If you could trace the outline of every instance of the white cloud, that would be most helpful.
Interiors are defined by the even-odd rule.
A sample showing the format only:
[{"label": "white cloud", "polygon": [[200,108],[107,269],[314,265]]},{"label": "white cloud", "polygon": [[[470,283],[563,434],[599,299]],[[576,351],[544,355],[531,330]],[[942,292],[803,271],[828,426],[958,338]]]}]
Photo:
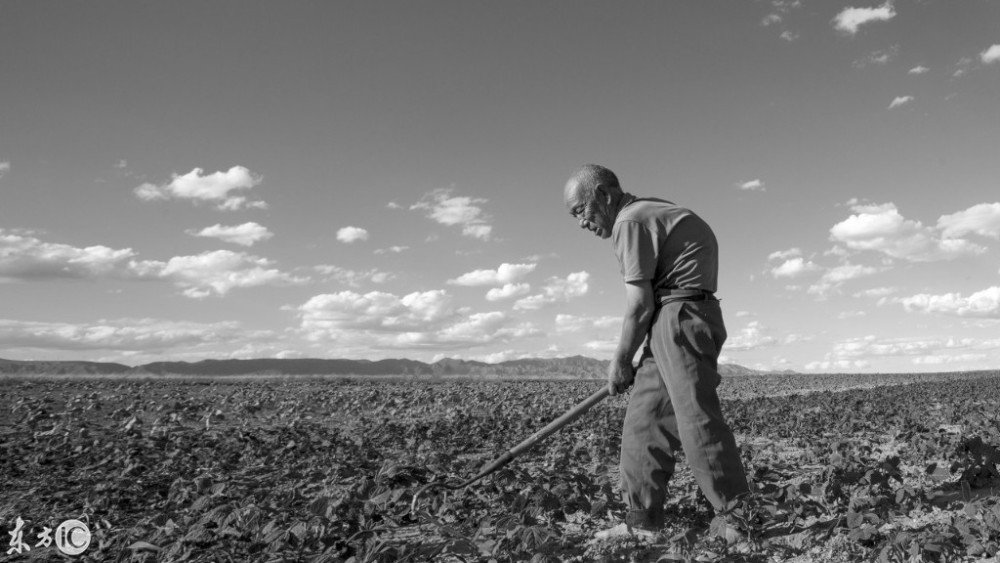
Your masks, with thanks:
[{"label": "white cloud", "polygon": [[873,335],[863,337],[846,339],[835,343],[822,361],[813,362],[807,365],[806,369],[863,369],[871,365],[871,360],[886,358],[910,358],[912,363],[930,365],[948,361],[955,363],[981,360],[986,356],[985,352],[995,351],[1000,341],[996,339],[950,338],[880,338]]},{"label": "white cloud", "polygon": [[905,310],[926,313],[936,313],[966,317],[991,318],[1000,319],[1000,287],[993,286],[965,297],[958,293],[949,293],[937,295],[929,294],[921,294],[895,299],[894,301],[902,304]]},{"label": "white cloud", "polygon": [[314,267],[315,270],[325,275],[329,279],[353,287],[359,287],[366,283],[375,283],[380,284],[395,278],[393,274],[376,269],[364,271],[356,271],[334,265],[319,265]]},{"label": "white cloud", "polygon": [[969,71],[973,64],[973,59],[969,57],[962,57],[956,64],[956,69],[953,74],[953,77],[961,77]]},{"label": "white cloud", "polygon": [[942,232],[942,236],[948,238],[959,237],[974,233],[979,235],[996,239],[1000,239],[1000,202],[978,204],[956,213],[942,216],[938,219],[937,226]]},{"label": "white cloud", "polygon": [[766,191],[764,184],[760,179],[756,179],[741,183],[738,187],[742,190],[749,191]]},{"label": "white cloud", "polygon": [[751,321],[735,335],[730,335],[724,344],[723,348],[727,351],[743,351],[757,349],[772,346],[778,344],[778,339],[771,335],[767,334],[767,329],[758,321]]},{"label": "white cloud", "polygon": [[198,348],[210,345],[244,343],[250,341],[274,340],[275,336],[272,331],[248,331],[235,322],[203,323],[144,318],[140,319],[123,318],[107,320],[102,319],[92,323],[62,323],[17,321],[0,319],[0,350],[59,350],[72,351],[101,350],[140,353],[155,353],[170,350]]},{"label": "white cloud", "polygon": [[899,96],[894,98],[888,107],[888,109],[893,109],[907,104],[912,102],[915,98],[912,96],[906,95],[908,96]]},{"label": "white cloud", "polygon": [[793,278],[812,272],[821,270],[822,268],[811,261],[806,261],[800,257],[788,259],[778,266],[771,269],[771,273],[773,277],[778,278],[786,277]]},{"label": "white cloud", "polygon": [[776,24],[781,23],[782,19],[780,15],[773,13],[765,16],[761,21],[761,25],[765,27]]},{"label": "white cloud", "polygon": [[29,232],[0,229],[0,280],[19,280],[24,281],[65,278],[129,277],[129,260],[136,255],[130,248],[115,249],[100,245],[84,247],[76,247],[64,244],[44,242]]},{"label": "white cloud", "polygon": [[415,292],[402,296],[381,292],[357,293],[350,291],[314,296],[298,308],[301,321],[301,330],[309,340],[327,343],[337,343],[339,348],[363,350],[396,349],[448,349],[510,341],[538,335],[539,331],[529,322],[511,326],[511,320],[502,312],[469,313],[466,309],[456,307],[453,299],[444,289],[422,292]]},{"label": "white cloud", "polygon": [[390,246],[392,247],[377,249],[373,253],[377,255],[388,253],[401,253],[409,249],[409,246]]},{"label": "white cloud", "polygon": [[887,2],[878,8],[861,8],[849,7],[840,12],[834,19],[834,28],[840,31],[852,35],[856,34],[860,26],[873,22],[882,21],[887,21],[895,17],[896,13],[891,2]]},{"label": "white cloud", "polygon": [[142,279],[160,279],[170,281],[183,290],[183,295],[193,298],[204,298],[213,294],[224,295],[234,288],[244,288],[271,285],[293,285],[307,282],[309,278],[299,278],[270,267],[273,263],[267,259],[240,252],[234,252],[227,250],[216,250],[188,256],[175,256],[166,261],[151,261],[131,262],[129,267],[135,277]]},{"label": "white cloud", "polygon": [[923,74],[929,71],[929,68],[921,65],[911,68],[908,72],[908,74],[912,74],[917,75]]},{"label": "white cloud", "polygon": [[248,222],[240,225],[232,226],[225,226],[218,224],[205,228],[200,231],[191,230],[186,232],[194,236],[213,238],[221,240],[225,242],[251,247],[254,243],[271,238],[274,235],[268,229],[255,222]]},{"label": "white cloud", "polygon": [[402,206],[398,204],[393,201],[390,201],[386,206],[387,208],[392,209],[402,209]]},{"label": "white cloud", "polygon": [[8,173],[11,168],[10,162],[0,161],[0,180]]},{"label": "white cloud", "polygon": [[991,64],[995,63],[1000,62],[1000,44],[995,44],[980,53],[980,60],[985,64]]},{"label": "white cloud", "polygon": [[586,294],[588,290],[589,273],[582,271],[570,274],[564,279],[554,277],[550,278],[542,289],[543,293],[520,299],[514,305],[514,310],[535,310],[555,303],[568,301]]},{"label": "white cloud", "polygon": [[422,210],[427,212],[427,217],[441,224],[448,226],[461,225],[464,235],[483,240],[488,240],[492,233],[491,219],[480,206],[488,201],[484,199],[461,196],[452,196],[452,189],[440,188],[427,193],[415,204],[411,205],[410,210]]},{"label": "white cloud", "polygon": [[339,229],[336,236],[337,240],[344,243],[352,243],[358,241],[368,240],[369,234],[366,229],[352,226],[348,226]]},{"label": "white cloud", "polygon": [[790,258],[797,257],[802,255],[802,250],[796,247],[786,250],[780,251],[776,251],[772,253],[768,256],[768,260],[786,260]]},{"label": "white cloud", "polygon": [[783,40],[790,42],[794,41],[799,38],[799,34],[788,30],[786,30],[781,33],[779,37]]},{"label": "white cloud", "polygon": [[892,294],[898,291],[898,289],[894,287],[876,287],[854,293],[853,296],[856,297],[882,298]]},{"label": "white cloud", "polygon": [[514,284],[508,283],[501,287],[490,289],[485,296],[488,301],[495,301],[525,295],[530,292],[530,285],[526,283]]},{"label": "white cloud", "polygon": [[851,64],[855,68],[864,68],[870,65],[884,65],[891,61],[898,55],[899,49],[899,45],[894,45],[886,49],[874,51],[866,56],[856,60]]},{"label": "white cloud", "polygon": [[974,255],[986,252],[985,248],[963,239],[944,236],[935,229],[926,227],[918,221],[907,220],[900,214],[893,203],[879,205],[855,205],[852,209],[856,212],[847,219],[833,226],[830,230],[830,240],[845,244],[850,250],[869,250],[883,253],[891,257],[913,261],[928,261],[953,259],[962,256]]},{"label": "white cloud", "polygon": [[253,188],[261,183],[262,179],[243,166],[233,166],[226,172],[219,171],[208,175],[203,175],[203,169],[196,168],[184,175],[174,175],[169,183],[161,185],[146,183],[135,188],[134,192],[138,198],[147,201],[166,200],[171,198],[214,203],[219,210],[232,211],[251,208],[266,209],[268,204],[260,200],[249,200],[246,196],[237,194]]},{"label": "white cloud", "polygon": [[537,267],[535,263],[518,264],[502,263],[496,270],[483,269],[477,270],[463,274],[456,279],[448,280],[447,283],[451,284],[471,287],[507,284],[518,282]]}]

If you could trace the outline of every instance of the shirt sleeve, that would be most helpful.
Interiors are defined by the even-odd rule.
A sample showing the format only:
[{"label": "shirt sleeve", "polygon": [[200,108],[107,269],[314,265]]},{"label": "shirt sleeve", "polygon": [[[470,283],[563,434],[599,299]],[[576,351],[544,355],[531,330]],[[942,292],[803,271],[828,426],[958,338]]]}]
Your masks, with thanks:
[{"label": "shirt sleeve", "polygon": [[625,282],[652,280],[655,274],[656,264],[655,252],[651,233],[645,226],[638,222],[625,220],[618,223],[614,226],[612,238],[616,256],[619,262],[622,276]]}]

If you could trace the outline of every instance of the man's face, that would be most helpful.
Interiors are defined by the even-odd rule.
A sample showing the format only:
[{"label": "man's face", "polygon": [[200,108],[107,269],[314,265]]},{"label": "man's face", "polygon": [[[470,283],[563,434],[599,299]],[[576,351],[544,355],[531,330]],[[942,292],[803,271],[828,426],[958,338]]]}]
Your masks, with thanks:
[{"label": "man's face", "polygon": [[579,221],[580,227],[590,231],[602,239],[606,239],[611,236],[612,226],[609,220],[608,215],[599,200],[603,193],[600,189],[593,195],[596,197],[588,197],[584,190],[577,189],[568,191],[572,195],[566,202],[570,214]]}]

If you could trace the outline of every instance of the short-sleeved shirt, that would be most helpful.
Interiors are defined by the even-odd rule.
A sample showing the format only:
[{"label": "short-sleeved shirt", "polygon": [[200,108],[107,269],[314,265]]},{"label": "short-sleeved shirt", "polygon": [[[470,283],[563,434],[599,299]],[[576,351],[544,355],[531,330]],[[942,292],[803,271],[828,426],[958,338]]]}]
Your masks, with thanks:
[{"label": "short-sleeved shirt", "polygon": [[699,289],[716,292],[718,279],[718,245],[715,235],[707,223],[690,210],[665,200],[653,198],[635,198],[620,210],[612,229],[612,240],[625,282],[650,280],[654,289]]}]

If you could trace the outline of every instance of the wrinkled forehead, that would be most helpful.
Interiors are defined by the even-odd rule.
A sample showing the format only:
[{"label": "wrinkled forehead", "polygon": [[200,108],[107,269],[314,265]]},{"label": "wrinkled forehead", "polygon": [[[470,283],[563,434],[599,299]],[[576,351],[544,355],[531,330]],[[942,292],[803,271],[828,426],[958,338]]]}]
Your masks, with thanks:
[{"label": "wrinkled forehead", "polygon": [[566,207],[571,209],[580,205],[586,203],[587,197],[586,191],[583,187],[580,182],[574,179],[570,179],[565,186],[564,191],[564,200]]}]

